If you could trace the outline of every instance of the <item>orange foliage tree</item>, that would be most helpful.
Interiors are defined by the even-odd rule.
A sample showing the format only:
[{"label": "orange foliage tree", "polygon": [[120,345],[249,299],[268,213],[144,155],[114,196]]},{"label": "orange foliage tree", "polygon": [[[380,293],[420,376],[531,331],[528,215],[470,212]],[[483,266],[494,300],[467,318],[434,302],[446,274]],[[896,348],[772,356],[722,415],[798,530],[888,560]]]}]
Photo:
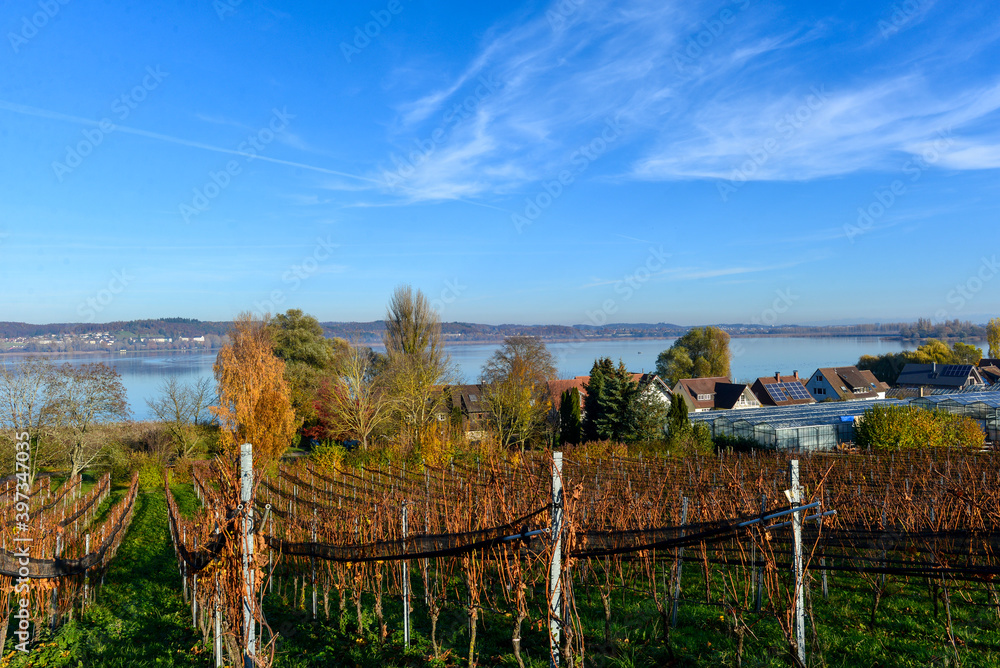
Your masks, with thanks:
[{"label": "orange foliage tree", "polygon": [[295,432],[295,414],[291,404],[291,391],[284,377],[285,363],[274,355],[270,333],[266,326],[268,318],[259,319],[249,313],[241,313],[235,320],[228,335],[230,340],[219,352],[214,367],[214,372],[218,385],[219,406],[210,407],[211,412],[220,420],[221,443],[225,454],[236,455],[240,444],[249,443],[253,444],[255,457],[262,463],[278,459],[289,446]]}]

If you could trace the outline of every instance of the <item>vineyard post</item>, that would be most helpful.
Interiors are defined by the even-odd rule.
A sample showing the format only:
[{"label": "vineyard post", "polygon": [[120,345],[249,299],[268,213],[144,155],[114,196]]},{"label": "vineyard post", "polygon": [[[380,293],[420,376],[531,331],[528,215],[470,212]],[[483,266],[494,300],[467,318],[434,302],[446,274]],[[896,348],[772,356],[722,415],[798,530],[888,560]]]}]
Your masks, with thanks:
[{"label": "vineyard post", "polygon": [[[317,616],[317,588],[316,565],[316,557],[313,555],[311,559],[312,606],[312,618],[315,620]],[[314,502],[313,510],[312,531],[312,543],[315,545],[317,541],[317,532],[316,525],[317,521],[316,514],[316,507]]]},{"label": "vineyard post", "polygon": [[[806,666],[805,637],[804,598],[803,583],[802,526],[802,511],[794,511],[792,521],[794,548],[794,568],[795,582],[793,628],[793,635],[796,654],[801,666]],[[794,506],[801,502],[801,491],[799,485],[799,460],[790,460],[789,469],[791,481],[791,501]]]},{"label": "vineyard post", "polygon": [[[198,574],[195,571],[193,574],[192,603],[192,623],[196,630],[198,626],[197,615],[198,608],[197,601]],[[198,542],[198,538],[195,534],[193,541],[194,552],[197,552]]]},{"label": "vineyard post", "polygon": [[[678,615],[680,592],[681,594],[681,578],[683,562],[684,547],[680,547],[677,554],[676,577],[673,596],[671,619],[671,628],[676,628]],[[681,522],[681,537],[683,538],[685,534],[684,527],[687,521],[688,503],[689,501],[687,497],[682,497]]]},{"label": "vineyard post", "polygon": [[562,452],[553,452],[552,485],[551,535],[553,547],[549,578],[550,612],[549,634],[550,650],[550,668],[557,668],[559,664],[559,659],[562,613],[562,594],[561,587],[562,565],[562,532],[563,510],[562,468]]},{"label": "vineyard post", "polygon": [[[182,564],[183,597],[185,604],[188,600],[187,581],[187,561],[181,558]],[[182,545],[186,544],[186,526],[182,530],[182,539],[181,543]]]},{"label": "vineyard post", "polygon": [[[761,562],[757,567],[756,580],[756,589],[755,612],[759,613],[762,608],[762,592],[764,585],[764,577],[763,552]],[[763,494],[761,496],[761,515],[765,514],[767,496]],[[756,542],[754,545],[756,551]]]},{"label": "vineyard post", "polygon": [[[826,562],[825,556],[821,556],[820,561],[822,568],[822,592],[824,600],[828,600],[829,598]],[[824,508],[829,507],[829,491],[825,488],[824,493],[825,501]],[[822,528],[823,520],[822,515],[818,521],[818,525]]]},{"label": "vineyard post", "polygon": [[[402,563],[403,571],[402,585],[403,593],[403,612],[404,644],[408,649],[410,645],[410,584],[409,561],[404,559]],[[402,537],[404,542],[403,549],[405,552],[406,548],[405,543],[408,531],[408,510],[407,501],[403,500],[401,510]]]},{"label": "vineyard post", "polygon": [[219,577],[217,571],[215,577],[215,635],[214,639],[215,655],[215,664],[216,668],[221,668],[223,665],[222,650],[221,621],[220,617],[221,613],[221,605],[219,591]]},{"label": "vineyard post", "polygon": [[253,532],[253,512],[252,501],[253,475],[253,448],[251,443],[241,444],[240,453],[240,478],[241,482],[240,499],[244,514],[242,530],[243,538],[242,562],[245,587],[243,604],[244,614],[244,632],[246,640],[246,646],[244,656],[244,668],[253,668],[255,661],[255,623],[253,613]]},{"label": "vineyard post", "polygon": [[[89,569],[85,571],[84,586],[84,592],[82,609],[86,607],[89,591]],[[90,549],[90,535],[88,532],[85,536],[85,555],[89,555]]]}]

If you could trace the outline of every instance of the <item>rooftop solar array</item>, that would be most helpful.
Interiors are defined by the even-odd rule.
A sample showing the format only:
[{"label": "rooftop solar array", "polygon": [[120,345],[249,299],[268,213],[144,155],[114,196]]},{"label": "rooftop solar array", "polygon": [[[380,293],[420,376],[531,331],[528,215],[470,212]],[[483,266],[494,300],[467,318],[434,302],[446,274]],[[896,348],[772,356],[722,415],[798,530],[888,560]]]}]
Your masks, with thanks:
[{"label": "rooftop solar array", "polygon": [[940,373],[941,376],[952,377],[965,377],[969,375],[973,367],[972,365],[945,365]]},{"label": "rooftop solar array", "polygon": [[770,397],[777,403],[792,400],[802,400],[809,399],[810,396],[805,387],[799,382],[783,382],[779,383],[767,384],[764,386]]}]

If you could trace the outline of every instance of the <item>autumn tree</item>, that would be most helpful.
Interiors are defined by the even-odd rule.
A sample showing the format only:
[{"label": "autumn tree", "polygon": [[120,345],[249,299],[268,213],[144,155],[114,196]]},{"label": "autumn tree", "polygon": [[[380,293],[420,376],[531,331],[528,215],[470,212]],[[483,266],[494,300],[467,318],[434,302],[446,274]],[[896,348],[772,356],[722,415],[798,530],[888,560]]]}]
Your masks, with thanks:
[{"label": "autumn tree", "polygon": [[399,428],[412,441],[419,444],[433,415],[437,413],[444,399],[440,387],[453,377],[448,356],[444,353],[441,338],[440,319],[421,290],[414,292],[408,284],[396,288],[387,307],[383,340],[386,350],[386,372]]},{"label": "autumn tree", "polygon": [[987,325],[987,340],[989,348],[989,357],[995,359],[1000,357],[1000,318],[992,318]]},{"label": "autumn tree", "polygon": [[158,396],[146,400],[147,405],[152,413],[165,427],[177,449],[177,453],[184,458],[193,454],[199,442],[199,427],[202,419],[207,417],[208,408],[215,400],[210,379],[202,378],[191,384],[181,383],[174,377],[169,377],[162,382]]},{"label": "autumn tree", "polygon": [[316,402],[321,384],[335,374],[339,360],[347,353],[349,346],[345,340],[338,338],[327,338],[318,320],[298,309],[290,309],[286,313],[276,315],[269,321],[267,326],[271,336],[275,355],[286,363],[284,375],[290,389],[292,405],[296,415],[298,428],[311,426],[317,420]]},{"label": "autumn tree", "polygon": [[487,407],[487,417],[491,426],[504,446],[516,446],[523,447],[538,435],[544,425],[550,406],[547,397],[547,382],[556,376],[555,360],[543,342],[536,337],[524,336],[505,337],[503,343],[484,364],[481,375],[483,387],[483,399]]},{"label": "autumn tree", "polygon": [[126,391],[117,370],[103,363],[77,365],[63,364],[55,372],[50,387],[52,406],[55,415],[56,435],[63,448],[64,458],[70,469],[70,475],[75,476],[98,460],[105,451],[108,444],[107,432],[101,428],[111,423],[120,423],[129,419],[130,415]]},{"label": "autumn tree", "polygon": [[321,386],[316,403],[322,431],[325,435],[340,440],[354,438],[361,442],[363,448],[367,449],[371,436],[390,420],[393,406],[386,376],[378,373],[378,357],[370,348],[350,347],[341,360],[337,374]]},{"label": "autumn tree", "polygon": [[249,313],[241,313],[235,320],[229,334],[229,342],[219,351],[214,367],[219,405],[209,409],[220,421],[220,436],[223,449],[228,455],[235,455],[242,443],[252,443],[255,455],[263,462],[279,458],[290,445],[295,432],[295,415],[291,405],[290,390],[284,376],[285,363],[274,354],[270,329],[266,326],[267,318],[260,319]]},{"label": "autumn tree", "polygon": [[719,328],[708,326],[700,328],[694,328],[675,341],[669,349],[661,352],[657,359],[656,374],[670,386],[674,386],[680,379],[706,377],[730,377],[731,354],[729,348],[730,335]]}]

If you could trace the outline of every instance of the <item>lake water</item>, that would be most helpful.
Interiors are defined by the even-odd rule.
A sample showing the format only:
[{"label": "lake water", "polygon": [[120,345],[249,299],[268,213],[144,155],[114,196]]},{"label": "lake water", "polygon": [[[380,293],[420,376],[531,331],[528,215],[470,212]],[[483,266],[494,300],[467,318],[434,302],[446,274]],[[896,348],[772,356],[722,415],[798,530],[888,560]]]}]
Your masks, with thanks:
[{"label": "lake water", "polygon": [[[879,354],[915,348],[915,344],[870,337],[802,337],[798,338],[734,338],[730,344],[733,351],[732,374],[735,380],[744,382],[779,371],[784,375],[796,370],[805,377],[820,367],[854,365],[862,354]],[[137,353],[56,357],[57,361],[77,363],[104,361],[120,372],[135,419],[149,418],[146,399],[155,397],[163,381],[170,376],[187,383],[203,377],[212,378],[215,354],[179,352]],[[658,354],[669,348],[675,339],[643,340],[586,341],[546,344],[555,357],[560,377],[565,378],[588,374],[596,357],[607,356],[616,362],[621,359],[631,371],[654,371]],[[484,363],[500,344],[466,344],[445,346],[466,382],[474,384]],[[0,358],[4,364],[17,364],[19,355]]]}]

